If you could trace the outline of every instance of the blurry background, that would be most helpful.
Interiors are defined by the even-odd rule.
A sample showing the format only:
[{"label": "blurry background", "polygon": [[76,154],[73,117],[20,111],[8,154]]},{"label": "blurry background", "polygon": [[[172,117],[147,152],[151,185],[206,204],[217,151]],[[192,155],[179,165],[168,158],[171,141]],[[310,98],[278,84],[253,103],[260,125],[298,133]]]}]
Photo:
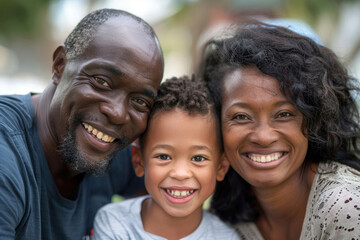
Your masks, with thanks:
[{"label": "blurry background", "polygon": [[51,79],[51,72],[52,54],[58,44],[62,44],[66,37],[79,21],[90,11],[101,8],[119,8],[130,12],[144,19],[153,26],[158,36],[164,52],[165,60],[165,78],[193,73],[201,46],[208,38],[222,26],[233,20],[248,16],[255,16],[261,18],[284,18],[299,19],[310,25],[320,37],[325,46],[330,47],[343,61],[348,67],[351,74],[360,79],[360,0],[0,0],[0,94],[41,92]]}]

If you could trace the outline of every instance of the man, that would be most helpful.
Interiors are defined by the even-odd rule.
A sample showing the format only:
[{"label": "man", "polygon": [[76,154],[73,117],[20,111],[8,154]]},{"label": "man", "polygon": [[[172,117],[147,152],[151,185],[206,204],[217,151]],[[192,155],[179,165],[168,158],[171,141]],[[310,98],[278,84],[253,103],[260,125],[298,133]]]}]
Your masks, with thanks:
[{"label": "man", "polygon": [[[52,81],[41,95],[30,94],[23,96],[0,96],[0,239],[86,239],[90,231],[94,215],[97,209],[109,201],[114,193],[129,195],[136,193],[143,187],[141,179],[137,179],[131,167],[131,152],[126,146],[139,136],[146,129],[147,119],[163,75],[163,58],[158,40],[152,28],[142,20],[126,12],[110,9],[103,9],[91,13],[84,18],[67,38],[64,45],[59,46],[53,54]],[[109,172],[107,171],[113,158],[115,158]],[[106,174],[100,178],[87,173],[98,175]]]}]

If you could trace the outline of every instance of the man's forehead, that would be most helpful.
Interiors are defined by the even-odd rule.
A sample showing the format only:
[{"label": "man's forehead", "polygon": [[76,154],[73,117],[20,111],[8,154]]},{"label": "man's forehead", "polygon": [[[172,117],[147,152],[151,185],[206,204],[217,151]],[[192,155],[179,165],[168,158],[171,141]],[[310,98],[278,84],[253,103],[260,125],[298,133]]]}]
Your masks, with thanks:
[{"label": "man's forehead", "polygon": [[96,32],[98,32],[98,35],[101,35],[102,32],[111,32],[115,31],[122,32],[131,32],[139,34],[142,34],[150,39],[153,38],[150,33],[149,27],[145,25],[146,24],[142,22],[132,18],[128,16],[116,16],[118,17],[113,17],[104,22],[102,25],[100,25]]}]

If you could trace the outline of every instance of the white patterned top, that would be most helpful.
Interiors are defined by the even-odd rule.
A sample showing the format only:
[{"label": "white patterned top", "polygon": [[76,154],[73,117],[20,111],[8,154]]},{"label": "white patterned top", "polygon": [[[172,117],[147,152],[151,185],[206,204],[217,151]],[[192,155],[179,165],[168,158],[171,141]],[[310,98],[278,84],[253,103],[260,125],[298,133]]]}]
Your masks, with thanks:
[{"label": "white patterned top", "polygon": [[[314,179],[308,201],[306,213],[303,224],[300,240],[330,240],[349,239],[360,240],[360,172],[348,166],[335,162],[328,163],[320,163]],[[242,239],[263,240],[263,237],[254,223],[238,223],[236,228]]]}]

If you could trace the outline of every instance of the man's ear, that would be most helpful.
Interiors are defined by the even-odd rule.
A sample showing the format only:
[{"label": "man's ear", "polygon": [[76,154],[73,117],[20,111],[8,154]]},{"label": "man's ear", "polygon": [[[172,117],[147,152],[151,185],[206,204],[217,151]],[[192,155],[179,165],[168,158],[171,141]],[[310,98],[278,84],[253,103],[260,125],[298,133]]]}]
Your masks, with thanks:
[{"label": "man's ear", "polygon": [[143,164],[141,151],[138,145],[134,144],[132,144],[132,161],[133,167],[135,171],[135,173],[138,177],[142,177],[144,174],[144,166]]},{"label": "man's ear", "polygon": [[61,45],[57,47],[53,54],[52,74],[52,79],[54,84],[57,85],[59,84],[61,77],[65,68],[66,63],[66,59],[65,46],[63,45]]},{"label": "man's ear", "polygon": [[228,171],[230,164],[225,154],[223,153],[220,158],[220,161],[217,170],[217,175],[216,177],[217,181],[221,181],[223,180],[225,176]]}]

